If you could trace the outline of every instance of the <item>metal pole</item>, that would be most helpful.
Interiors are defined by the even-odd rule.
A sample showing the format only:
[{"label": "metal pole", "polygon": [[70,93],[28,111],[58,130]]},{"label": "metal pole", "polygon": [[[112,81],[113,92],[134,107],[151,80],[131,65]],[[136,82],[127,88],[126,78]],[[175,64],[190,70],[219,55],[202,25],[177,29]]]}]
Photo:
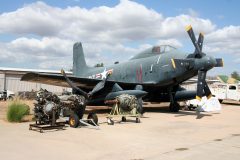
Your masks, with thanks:
[{"label": "metal pole", "polygon": [[7,85],[6,78],[6,72],[2,72],[4,73],[4,90],[7,90],[7,86],[5,85]]}]

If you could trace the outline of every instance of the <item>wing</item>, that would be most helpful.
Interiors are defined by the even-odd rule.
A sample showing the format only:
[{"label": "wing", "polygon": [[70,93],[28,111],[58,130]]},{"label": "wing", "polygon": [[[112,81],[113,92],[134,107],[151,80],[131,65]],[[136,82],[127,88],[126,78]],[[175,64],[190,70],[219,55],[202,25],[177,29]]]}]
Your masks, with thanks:
[{"label": "wing", "polygon": [[[25,81],[39,83],[47,84],[52,85],[65,87],[69,87],[69,86],[64,77],[60,74],[56,74],[40,73],[31,72],[26,74],[21,78],[21,81]],[[70,80],[74,83],[79,87],[83,89],[92,89],[97,83],[101,81],[102,80],[97,79],[83,78],[72,76],[68,76]]]},{"label": "wing", "polygon": [[[21,79],[21,81],[25,81],[39,83],[64,87],[70,87],[66,81],[66,79],[60,74],[55,74],[41,73],[32,72],[25,74]],[[95,79],[78,77],[70,75],[68,75],[68,78],[76,85],[82,89],[91,90],[101,81],[103,80],[101,79]],[[130,88],[132,89],[137,85],[140,83],[117,82],[119,81],[109,80],[105,83],[108,85],[112,85],[110,84],[118,83],[121,87],[126,88]],[[146,87],[154,87],[155,82],[145,82],[144,84],[140,84]]]}]

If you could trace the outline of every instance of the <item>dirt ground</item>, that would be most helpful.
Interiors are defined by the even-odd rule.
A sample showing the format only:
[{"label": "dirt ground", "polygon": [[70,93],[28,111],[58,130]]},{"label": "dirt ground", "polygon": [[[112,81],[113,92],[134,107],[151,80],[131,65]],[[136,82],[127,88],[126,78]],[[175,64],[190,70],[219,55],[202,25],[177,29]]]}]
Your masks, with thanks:
[{"label": "dirt ground", "polygon": [[222,105],[222,112],[216,112],[196,114],[194,111],[181,111],[178,113],[169,113],[166,105],[162,105],[156,104],[148,106],[140,124],[135,123],[133,118],[129,118],[127,123],[118,123],[121,118],[115,118],[115,125],[111,126],[107,125],[105,116],[109,110],[107,108],[100,110],[99,118],[100,124],[98,129],[86,127],[72,128],[68,127],[64,130],[59,130],[47,131],[43,133],[28,130],[30,123],[9,123],[0,119],[0,158],[5,160],[28,159],[40,160],[45,159],[59,160],[74,159],[96,159],[100,160],[117,159],[124,160],[171,159],[175,160],[178,159],[190,160],[215,159],[219,160],[224,159],[239,159],[240,155],[240,105],[227,103]]}]

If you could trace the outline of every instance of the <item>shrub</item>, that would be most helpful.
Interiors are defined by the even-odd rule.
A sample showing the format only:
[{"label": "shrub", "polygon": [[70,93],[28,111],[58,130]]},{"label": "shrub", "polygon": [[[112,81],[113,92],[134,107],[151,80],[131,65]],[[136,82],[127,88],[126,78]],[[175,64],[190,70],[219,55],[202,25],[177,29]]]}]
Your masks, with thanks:
[{"label": "shrub", "polygon": [[19,100],[14,100],[8,105],[7,116],[7,120],[10,122],[21,122],[22,119],[24,115],[30,114],[29,113],[30,109],[29,106],[28,106]]}]

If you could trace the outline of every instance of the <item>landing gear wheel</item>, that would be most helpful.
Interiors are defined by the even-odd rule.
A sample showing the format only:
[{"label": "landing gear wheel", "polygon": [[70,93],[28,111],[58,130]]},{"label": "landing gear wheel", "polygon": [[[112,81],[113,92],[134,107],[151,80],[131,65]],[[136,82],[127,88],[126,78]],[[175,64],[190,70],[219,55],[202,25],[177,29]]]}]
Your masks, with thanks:
[{"label": "landing gear wheel", "polygon": [[[92,124],[92,125],[98,125],[98,118],[97,115],[95,113],[89,113],[87,119],[89,119],[89,121],[88,122],[89,124]],[[91,120],[93,120],[91,121]],[[92,122],[92,121],[94,121]],[[93,123],[93,122],[95,122]],[[95,123],[95,124],[94,124]]]},{"label": "landing gear wheel", "polygon": [[108,125],[114,125],[114,121],[112,119],[108,118],[107,117],[107,121]]},{"label": "landing gear wheel", "polygon": [[126,122],[127,121],[125,116],[122,116],[122,122]]},{"label": "landing gear wheel", "polygon": [[223,101],[223,99],[219,99],[219,102],[222,103]]},{"label": "landing gear wheel", "polygon": [[72,114],[69,118],[69,123],[70,127],[77,128],[79,125],[79,119],[78,115],[74,113],[75,114]]},{"label": "landing gear wheel", "polygon": [[136,123],[140,123],[140,118],[137,117],[136,119]]},{"label": "landing gear wheel", "polygon": [[169,110],[170,108],[170,112],[178,112],[180,108],[180,107],[179,103],[175,102],[174,103],[170,103]]}]

